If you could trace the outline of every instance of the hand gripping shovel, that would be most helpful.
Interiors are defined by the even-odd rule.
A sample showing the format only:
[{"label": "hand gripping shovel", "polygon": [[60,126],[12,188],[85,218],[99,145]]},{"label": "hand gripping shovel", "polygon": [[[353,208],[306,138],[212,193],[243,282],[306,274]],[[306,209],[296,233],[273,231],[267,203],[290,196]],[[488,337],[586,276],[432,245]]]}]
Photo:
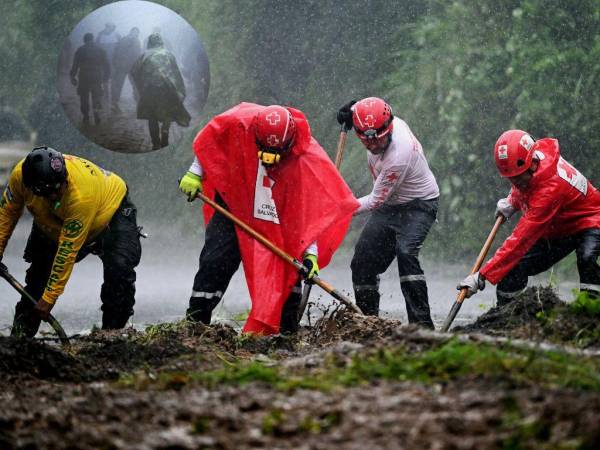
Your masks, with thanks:
[{"label": "hand gripping shovel", "polygon": [[[338,171],[340,171],[347,135],[348,130],[346,129],[345,125],[342,125],[338,142],[336,155],[335,160],[335,166]],[[298,310],[298,323],[302,318],[308,302],[313,283],[309,282],[305,282],[304,285],[300,304]]]},{"label": "hand gripping shovel", "polygon": [[[4,278],[18,293],[29,300],[35,305],[37,302],[24,288],[19,281],[18,281],[9,273],[7,268],[4,264],[0,263],[0,277]],[[70,343],[68,338],[64,330],[58,321],[50,314],[47,321],[57,334],[62,345],[68,347]]]},{"label": "hand gripping shovel", "polygon": [[[274,245],[274,244],[237,217],[202,193],[198,193],[197,197],[228,218],[243,230],[289,264],[294,266],[298,270],[307,270],[302,263]],[[358,314],[362,314],[359,308],[348,298],[326,282],[315,275],[311,280],[313,283],[318,285],[336,299]]]},{"label": "hand gripping shovel", "polygon": [[[475,263],[472,268],[470,273],[472,274],[479,271],[487,254],[500,227],[505,220],[504,216],[499,215],[480,252]],[[442,332],[447,332],[450,326],[455,318],[461,307],[463,302],[465,299],[468,292],[467,288],[460,289],[460,291],[455,302],[452,307],[441,329]]]}]

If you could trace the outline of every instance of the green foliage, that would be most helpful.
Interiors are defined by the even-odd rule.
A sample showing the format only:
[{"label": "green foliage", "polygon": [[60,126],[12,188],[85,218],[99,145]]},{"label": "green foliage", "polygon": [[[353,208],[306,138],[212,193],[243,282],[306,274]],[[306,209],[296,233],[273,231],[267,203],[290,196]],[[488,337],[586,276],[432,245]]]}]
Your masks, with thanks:
[{"label": "green foliage", "polygon": [[280,409],[273,409],[264,416],[263,419],[262,430],[264,434],[273,435],[282,424],[285,420],[285,413]]},{"label": "green foliage", "polygon": [[574,312],[591,316],[600,316],[600,300],[595,296],[591,295],[585,291],[576,292],[575,293],[576,295],[575,300],[569,305]]},{"label": "green foliage", "polygon": [[[563,2],[558,0],[456,1],[428,0],[422,2],[373,0],[368,2],[251,0],[241,3],[234,0],[161,0],[162,4],[178,12],[198,30],[209,55],[211,75],[210,94],[201,122],[239,102],[282,103],[299,107],[306,113],[315,136],[333,158],[339,130],[334,114],[339,106],[351,99],[375,94],[389,99],[397,115],[406,120],[422,143],[442,192],[439,216],[425,249],[439,258],[474,255],[492,226],[495,201],[508,192],[509,184],[497,175],[491,151],[498,134],[511,127],[525,128],[537,137],[550,136],[559,138],[563,155],[581,169],[592,182],[599,183],[600,159],[595,157],[600,145],[600,1]],[[0,106],[12,109],[39,135],[39,141],[87,156],[124,176],[145,220],[165,221],[169,226],[198,223],[196,204],[184,211],[174,182],[186,169],[192,157],[190,146],[196,130],[190,130],[165,163],[164,153],[119,156],[88,143],[68,123],[54,92],[56,59],[66,36],[81,18],[109,0],[57,0],[32,2],[17,0],[1,14],[0,58],[8,69],[0,72]],[[357,196],[366,194],[372,186],[363,147],[350,133],[341,172]],[[353,236],[345,241],[352,246]]]},{"label": "green foliage", "polygon": [[[370,383],[376,380],[411,381],[426,383],[438,383],[473,377],[484,377],[501,380],[508,380],[521,385],[534,384],[556,387],[565,387],[583,390],[600,391],[600,365],[597,360],[574,357],[560,353],[517,350],[509,346],[502,348],[485,345],[459,343],[454,340],[424,352],[409,352],[401,347],[383,348],[366,355],[362,354],[348,362],[332,359],[319,372],[290,373],[277,366],[267,366],[257,361],[229,361],[221,368],[213,371],[184,373],[178,372],[167,372],[149,377],[124,376],[119,380],[122,386],[146,389],[150,386],[162,389],[179,389],[192,382],[212,387],[223,384],[242,385],[255,382],[266,383],[280,390],[307,389],[328,391],[341,386],[353,386]],[[318,425],[325,427],[328,419]]]}]

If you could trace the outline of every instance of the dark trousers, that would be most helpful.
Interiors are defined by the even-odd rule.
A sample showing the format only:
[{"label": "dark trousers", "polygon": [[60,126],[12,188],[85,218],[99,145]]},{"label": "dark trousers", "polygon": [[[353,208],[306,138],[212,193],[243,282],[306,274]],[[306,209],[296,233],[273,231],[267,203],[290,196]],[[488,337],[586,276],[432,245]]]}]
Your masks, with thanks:
[{"label": "dark trousers", "polygon": [[[119,71],[115,71],[112,75],[111,82],[111,101],[112,105],[117,105],[120,100],[123,86],[126,78],[129,78],[132,86],[134,85],[133,81],[131,77],[128,72]],[[134,89],[134,98],[135,96],[135,87]]]},{"label": "dark trousers", "polygon": [[555,264],[573,251],[576,252],[578,270],[580,278],[580,290],[589,292],[594,295],[598,296],[600,292],[600,268],[597,263],[597,259],[600,254],[600,229],[595,228],[585,230],[574,235],[556,239],[540,239],[534,245],[513,269],[498,283],[496,293],[498,305],[503,305],[511,301],[526,288],[529,276],[536,275],[549,269]]},{"label": "dark trousers", "polygon": [[[102,329],[118,329],[123,328],[132,314],[135,301],[135,286],[136,274],[134,269],[139,263],[141,256],[141,247],[136,217],[137,213],[136,207],[126,196],[112,218],[106,230],[92,242],[83,247],[76,256],[78,262],[90,253],[97,254],[103,262],[104,280],[100,294],[103,314]],[[40,299],[44,291],[57,250],[57,243],[45,236],[34,223],[25,250],[24,259],[31,264],[26,273],[25,290],[36,299]],[[16,307],[12,334],[22,333],[32,338],[36,334],[40,325],[40,320],[33,310],[33,306],[27,298],[21,298]]]},{"label": "dark trousers", "polygon": [[379,287],[379,275],[386,271],[393,259],[397,258],[401,289],[405,299],[409,322],[433,328],[428,301],[428,293],[425,277],[418,258],[421,247],[437,215],[438,199],[424,201],[417,199],[402,205],[385,206],[373,212],[360,235],[351,264],[353,286],[357,305],[367,315],[378,315],[380,298]]},{"label": "dark trousers", "polygon": [[[239,267],[241,258],[238,241],[233,223],[223,215],[216,212],[208,224],[205,235],[205,242],[199,257],[199,269],[195,276],[187,314],[188,320],[210,324],[212,312],[221,300],[231,279]],[[298,309],[301,297],[300,282],[294,288],[283,307],[281,322],[281,333],[296,331],[298,326]],[[218,194],[216,200],[221,206],[227,207]]]},{"label": "dark trousers", "polygon": [[162,148],[169,145],[169,131],[171,123],[169,122],[160,122],[160,128],[159,125],[159,121],[155,120],[149,120],[148,123],[152,144],[154,149]]},{"label": "dark trousers", "polygon": [[91,97],[93,109],[95,114],[99,114],[99,112],[102,108],[102,88],[100,84],[95,84],[91,85],[87,85],[79,86],[78,91],[80,98],[80,109],[83,116],[85,120],[89,119],[89,102]]}]

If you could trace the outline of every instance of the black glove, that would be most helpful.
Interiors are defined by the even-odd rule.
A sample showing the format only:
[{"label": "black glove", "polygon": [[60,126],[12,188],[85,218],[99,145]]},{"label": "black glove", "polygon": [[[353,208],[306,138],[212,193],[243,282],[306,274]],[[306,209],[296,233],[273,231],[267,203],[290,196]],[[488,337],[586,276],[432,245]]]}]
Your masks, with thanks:
[{"label": "black glove", "polygon": [[352,100],[341,107],[338,111],[337,116],[337,120],[339,124],[344,126],[345,131],[348,131],[353,128],[353,121],[352,116],[353,114],[351,108],[356,102],[356,100]]}]

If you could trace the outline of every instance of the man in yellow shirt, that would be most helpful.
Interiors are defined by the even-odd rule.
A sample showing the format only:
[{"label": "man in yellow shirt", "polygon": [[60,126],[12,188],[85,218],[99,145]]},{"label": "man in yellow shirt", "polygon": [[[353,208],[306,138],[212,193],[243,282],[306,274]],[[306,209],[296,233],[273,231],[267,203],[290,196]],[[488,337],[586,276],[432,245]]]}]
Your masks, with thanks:
[{"label": "man in yellow shirt", "polygon": [[103,317],[102,329],[122,329],[133,312],[136,273],[134,269],[140,261],[141,248],[136,220],[137,207],[128,199],[126,183],[116,174],[109,172],[82,158],[66,155],[48,147],[35,147],[14,169],[0,201],[0,258],[25,206],[33,216],[33,226],[25,250],[24,259],[31,264],[26,273],[26,290],[39,301],[35,307],[24,297],[17,303],[12,334],[23,334],[32,337],[37,333],[41,319],[46,319],[57,299],[63,292],[75,263],[91,252],[101,257],[104,268],[104,281],[101,291]]}]

